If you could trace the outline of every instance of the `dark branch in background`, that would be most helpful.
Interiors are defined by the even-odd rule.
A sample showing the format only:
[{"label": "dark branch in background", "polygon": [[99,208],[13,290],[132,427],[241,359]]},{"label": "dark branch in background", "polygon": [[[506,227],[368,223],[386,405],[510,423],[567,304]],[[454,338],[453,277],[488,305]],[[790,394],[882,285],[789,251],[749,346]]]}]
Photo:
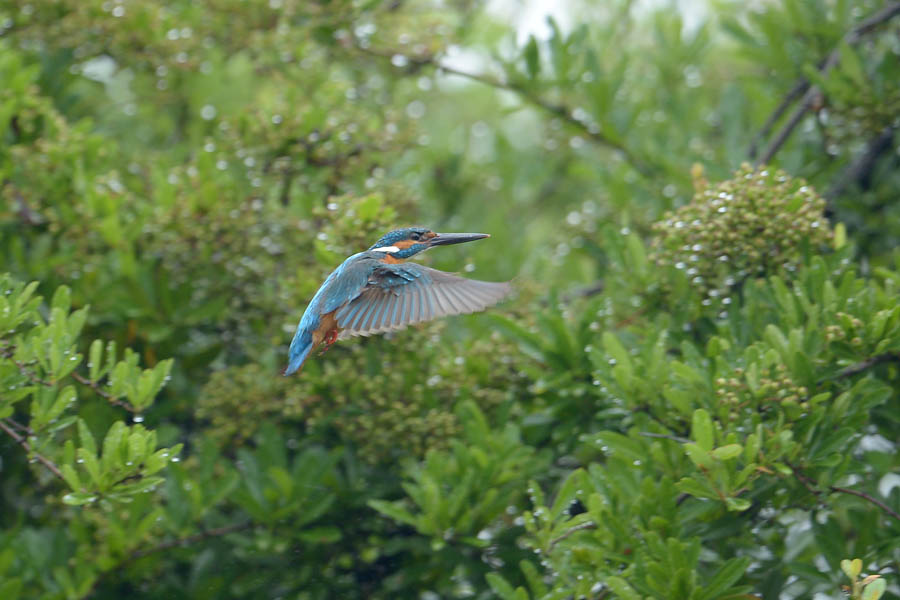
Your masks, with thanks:
[{"label": "dark branch in background", "polygon": [[193,535],[164,542],[145,550],[135,551],[126,558],[120,566],[126,565],[137,560],[156,553],[170,549],[189,546],[209,538],[218,537],[248,529],[253,526],[253,522],[248,522],[205,530]]},{"label": "dark branch in background", "polygon": [[748,151],[748,155],[751,160],[756,158],[758,151],[758,147],[765,139],[769,134],[774,126],[792,104],[808,90],[810,85],[806,79],[800,79],[776,108],[766,121],[760,130],[754,137]]},{"label": "dark branch in background", "polygon": [[[830,486],[826,489],[833,493],[841,493],[856,496],[876,506],[895,519],[900,521],[900,515],[886,504],[870,495],[864,492],[847,488],[836,486]],[[796,478],[810,493],[820,499],[823,491],[816,488],[817,482],[806,475],[797,467],[789,463],[787,463]]]},{"label": "dark branch in background", "polygon": [[605,283],[603,280],[599,280],[591,284],[577,288],[571,292],[561,297],[560,301],[567,304],[573,302],[578,299],[591,297],[602,293],[605,289]]},{"label": "dark branch in background", "polygon": [[869,142],[863,154],[837,177],[834,183],[822,196],[830,202],[840,196],[850,184],[854,183],[866,188],[866,184],[878,160],[883,154],[891,149],[895,132],[894,128],[888,127],[875,138]]},{"label": "dark branch in background", "polygon": [[[57,465],[39,453],[33,450],[25,437],[17,433],[9,424],[9,419],[0,419],[0,428],[11,437],[15,441],[22,446],[22,448],[40,462],[58,478],[64,480],[63,476]],[[19,425],[17,427],[24,427]]]},{"label": "dark branch in background", "polygon": [[100,573],[95,579],[91,588],[84,598],[91,597],[100,585],[104,578],[119,571],[133,562],[150,555],[174,548],[186,547],[210,538],[218,537],[251,528],[254,523],[246,522],[202,531],[193,535],[164,542],[144,550],[134,551],[113,567]]},{"label": "dark branch in background", "polygon": [[533,92],[517,84],[486,75],[464,71],[441,63],[436,56],[411,56],[402,52],[394,52],[361,47],[357,44],[353,47],[363,53],[383,59],[390,59],[398,55],[404,56],[413,68],[431,67],[441,72],[458,76],[498,89],[513,92],[526,102],[539,109],[561,119],[571,126],[581,131],[590,141],[621,153],[625,161],[640,174],[646,178],[652,178],[660,169],[635,156],[633,152],[620,142],[609,138],[599,131],[574,117],[572,109],[562,104],[555,104],[540,97]]},{"label": "dark branch in background", "polygon": [[596,523],[589,521],[580,524],[571,528],[555,538],[552,539],[549,544],[549,549],[552,549],[555,545],[576,533],[585,530],[596,529],[597,527]]},{"label": "dark branch in background", "polygon": [[835,486],[830,486],[830,490],[837,493],[843,493],[859,497],[875,505],[898,521],[900,521],[900,514],[899,514],[881,501],[863,492],[856,490]]},{"label": "dark branch in background", "polygon": [[831,380],[844,378],[852,376],[862,372],[882,363],[891,362],[896,362],[900,363],[900,352],[890,352],[877,355],[869,358],[849,366],[845,368],[833,375],[822,379],[820,383]]},{"label": "dark branch in background", "polygon": [[[820,96],[821,92],[817,86],[811,86],[805,82],[808,87],[800,100],[800,104],[791,115],[784,127],[780,130],[755,164],[760,165],[769,163],[790,136],[793,131]],[[852,29],[842,38],[842,42],[848,45],[856,44],[862,37],[900,13],[900,2],[895,2],[888,5]],[[827,57],[818,69],[823,77],[827,75],[840,59],[840,46],[837,46]],[[778,118],[793,101],[792,95],[799,95],[794,91],[803,87],[802,83],[794,87],[789,94],[766,124],[769,128]],[[755,150],[755,144],[751,151]]]}]

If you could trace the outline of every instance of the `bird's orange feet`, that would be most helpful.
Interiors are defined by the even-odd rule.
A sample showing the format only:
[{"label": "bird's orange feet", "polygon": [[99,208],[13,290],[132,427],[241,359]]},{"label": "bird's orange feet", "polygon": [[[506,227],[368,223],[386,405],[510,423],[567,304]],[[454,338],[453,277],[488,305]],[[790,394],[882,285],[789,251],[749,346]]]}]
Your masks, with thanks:
[{"label": "bird's orange feet", "polygon": [[320,354],[321,355],[325,354],[332,345],[337,339],[338,335],[338,329],[332,329],[327,333],[325,338],[323,341],[325,345]]}]

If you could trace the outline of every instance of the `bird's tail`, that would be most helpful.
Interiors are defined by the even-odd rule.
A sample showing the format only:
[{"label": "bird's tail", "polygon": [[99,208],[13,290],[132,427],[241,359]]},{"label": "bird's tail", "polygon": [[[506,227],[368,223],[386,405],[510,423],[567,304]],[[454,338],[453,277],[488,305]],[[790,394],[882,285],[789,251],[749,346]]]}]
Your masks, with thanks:
[{"label": "bird's tail", "polygon": [[313,344],[312,335],[306,331],[298,331],[292,341],[289,352],[289,362],[283,373],[284,376],[288,376],[298,371],[303,364],[313,348]]}]

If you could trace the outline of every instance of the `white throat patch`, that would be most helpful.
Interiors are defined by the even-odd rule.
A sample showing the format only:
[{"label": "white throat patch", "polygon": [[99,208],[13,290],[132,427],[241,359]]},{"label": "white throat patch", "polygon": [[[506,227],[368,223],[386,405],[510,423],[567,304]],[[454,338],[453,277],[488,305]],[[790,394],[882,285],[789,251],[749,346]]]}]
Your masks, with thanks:
[{"label": "white throat patch", "polygon": [[395,253],[401,250],[396,246],[385,246],[383,247],[373,248],[372,251],[378,252],[391,253]]}]

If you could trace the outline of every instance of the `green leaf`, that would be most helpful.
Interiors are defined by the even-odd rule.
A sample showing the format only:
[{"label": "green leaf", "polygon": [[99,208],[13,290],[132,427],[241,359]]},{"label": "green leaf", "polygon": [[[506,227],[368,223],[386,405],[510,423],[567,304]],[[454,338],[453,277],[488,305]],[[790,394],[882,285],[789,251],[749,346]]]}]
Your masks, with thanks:
[{"label": "green leaf", "polygon": [[684,477],[674,485],[681,492],[686,493],[698,498],[719,498],[715,491],[710,487],[708,483],[699,481],[691,477]]},{"label": "green leaf", "polygon": [[738,457],[742,453],[743,449],[740,444],[729,444],[717,448],[711,451],[712,456],[717,459],[725,461]]},{"label": "green leaf", "polygon": [[630,263],[628,266],[639,279],[644,279],[648,268],[648,263],[645,248],[639,236],[635,234],[627,235],[626,242],[626,246],[628,251],[627,255]]},{"label": "green leaf", "polygon": [[62,464],[60,468],[63,478],[72,490],[77,491],[81,490],[81,483],[76,470],[75,470],[71,464]]},{"label": "green leaf", "polygon": [[841,69],[845,74],[849,76],[853,83],[862,88],[867,87],[867,79],[862,61],[852,46],[843,41],[840,47]]},{"label": "green leaf", "polygon": [[584,471],[580,469],[571,472],[563,483],[558,492],[550,511],[552,518],[558,518],[566,508],[571,505],[576,493],[583,481]]},{"label": "green leaf", "polygon": [[90,347],[89,352],[88,364],[89,376],[90,381],[95,382],[100,378],[102,371],[102,353],[103,345],[102,341],[98,339],[93,341]]},{"label": "green leaf", "polygon": [[86,450],[88,453],[96,455],[97,451],[95,440],[86,423],[83,419],[79,418],[78,421],[78,426],[79,438],[82,448]]},{"label": "green leaf", "polygon": [[729,510],[737,512],[741,512],[746,510],[750,508],[752,504],[749,500],[743,498],[735,497],[726,497],[725,501],[727,506]]},{"label": "green leaf", "polygon": [[880,600],[886,589],[886,580],[882,578],[879,578],[866,586],[863,592],[862,600]]},{"label": "green leaf", "polygon": [[536,599],[544,597],[548,592],[547,586],[544,582],[541,574],[535,566],[529,560],[522,560],[519,564],[521,570],[528,584],[531,591],[531,595]]},{"label": "green leaf", "polygon": [[65,504],[76,506],[80,506],[94,502],[98,497],[94,494],[77,492],[73,492],[65,495],[62,499]]},{"label": "green leaf", "polygon": [[737,557],[729,560],[723,565],[719,569],[709,580],[703,588],[701,600],[714,600],[727,591],[744,575],[752,560],[748,557]]},{"label": "green leaf", "polygon": [[[500,575],[496,573],[487,573],[485,577],[492,590],[497,596],[503,600],[529,600],[526,592],[524,596],[519,593]],[[519,588],[519,591],[524,592],[523,588]]]},{"label": "green leaf", "polygon": [[102,462],[105,470],[109,470],[123,467],[127,458],[121,454],[120,449],[127,433],[128,429],[126,425],[121,421],[116,421],[110,426],[103,443]]},{"label": "green leaf", "polygon": [[840,561],[840,566],[843,571],[851,581],[856,581],[862,569],[862,563],[861,559],[848,560],[847,558]]},{"label": "green leaf", "polygon": [[51,301],[50,310],[57,309],[62,313],[68,313],[71,307],[71,291],[69,287],[63,285],[58,287],[55,291]]},{"label": "green leaf", "polygon": [[615,360],[618,365],[622,365],[630,370],[632,362],[629,353],[613,333],[607,331],[602,334],[602,339],[604,347],[607,353]]},{"label": "green leaf", "polygon": [[646,461],[648,457],[646,447],[639,441],[613,431],[604,431],[597,434],[594,439],[594,445],[602,447],[605,446],[610,450],[612,455],[624,459],[630,463],[634,461]]},{"label": "green leaf", "polygon": [[641,600],[641,596],[623,579],[616,576],[606,578],[606,585],[619,597],[623,600]]},{"label": "green leaf", "polygon": [[833,249],[838,250],[845,246],[847,241],[847,236],[846,227],[843,222],[839,222],[835,224],[834,228]]},{"label": "green leaf", "polygon": [[713,431],[712,420],[708,412],[703,409],[698,409],[694,411],[692,421],[692,438],[702,450],[709,452],[713,449],[714,440],[713,439]]},{"label": "green leaf", "polygon": [[85,448],[82,447],[77,450],[78,459],[90,476],[93,481],[95,486],[102,487],[103,483],[103,479],[100,464],[97,459],[96,455],[90,452]]},{"label": "green leaf", "polygon": [[699,468],[710,469],[713,465],[713,461],[710,453],[702,449],[698,444],[692,443],[685,443],[683,447],[688,456],[695,465]]},{"label": "green leaf", "polygon": [[397,503],[378,499],[368,501],[367,505],[380,513],[396,521],[414,526],[418,524],[418,519],[411,513]]}]

